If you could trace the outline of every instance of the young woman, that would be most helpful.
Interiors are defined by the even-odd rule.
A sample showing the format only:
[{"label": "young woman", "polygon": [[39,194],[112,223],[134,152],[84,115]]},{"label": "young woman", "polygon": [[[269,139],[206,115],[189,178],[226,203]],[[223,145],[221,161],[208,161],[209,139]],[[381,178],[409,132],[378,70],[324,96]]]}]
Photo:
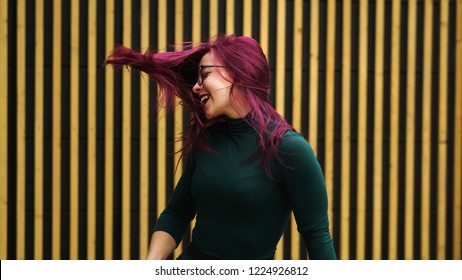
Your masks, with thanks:
[{"label": "young woman", "polygon": [[181,98],[183,105],[193,112],[189,129],[183,134],[184,146],[182,152],[186,159],[184,171],[166,208],[156,222],[152,236],[147,259],[166,259],[180,242],[191,220],[196,216],[191,245],[180,255],[179,259],[272,259],[278,242],[286,227],[291,212],[293,210],[299,231],[304,239],[310,259],[336,259],[330,234],[327,212],[327,195],[323,173],[309,144],[276,111],[270,104],[270,68],[260,45],[252,37],[219,35],[216,39],[182,51],[148,54],[142,54],[123,47],[115,48],[105,63],[118,67],[127,65],[147,73],[158,83],[169,106],[174,106],[174,96]]}]

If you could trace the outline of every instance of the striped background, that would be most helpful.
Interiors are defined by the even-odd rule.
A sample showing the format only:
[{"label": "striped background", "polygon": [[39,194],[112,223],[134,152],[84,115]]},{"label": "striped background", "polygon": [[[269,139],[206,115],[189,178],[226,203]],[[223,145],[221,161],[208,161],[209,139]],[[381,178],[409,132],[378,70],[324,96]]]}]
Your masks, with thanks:
[{"label": "striped background", "polygon": [[[171,193],[181,171],[174,172],[176,159],[171,155],[182,144],[172,141],[187,122],[187,115],[179,107],[173,112],[149,110],[158,93],[155,84],[137,73],[100,68],[104,59],[116,43],[144,51],[149,47],[164,51],[173,50],[172,44],[184,41],[200,41],[219,33],[235,33],[255,37],[261,44],[271,64],[274,105],[311,143],[324,170],[330,199],[329,212],[336,251],[340,259],[461,259],[462,141],[462,0],[420,1],[379,0],[375,1],[187,0],[96,0],[0,0],[0,259],[140,259],[146,255],[151,229]],[[304,259],[307,254],[292,221],[278,247],[276,259]]]}]

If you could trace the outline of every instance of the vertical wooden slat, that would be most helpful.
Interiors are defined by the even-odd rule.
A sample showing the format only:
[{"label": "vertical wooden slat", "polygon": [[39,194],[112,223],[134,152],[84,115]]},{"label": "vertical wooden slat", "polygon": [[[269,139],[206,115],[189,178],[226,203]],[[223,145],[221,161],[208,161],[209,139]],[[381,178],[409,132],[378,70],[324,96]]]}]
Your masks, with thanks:
[{"label": "vertical wooden slat", "polygon": [[368,82],[367,77],[368,73],[367,64],[367,60],[368,50],[367,46],[368,40],[368,4],[367,0],[360,0],[359,29],[359,53],[358,86],[358,161],[357,166],[358,170],[357,181],[357,259],[361,260],[365,259],[366,221],[366,179],[367,175],[366,171],[367,167],[367,138],[367,88]]},{"label": "vertical wooden slat", "polygon": [[0,85],[0,226],[3,230],[0,230],[0,260],[7,260],[7,245],[8,241],[7,237],[8,215],[8,149],[7,145],[8,141],[8,1],[1,1],[0,6],[1,11],[0,14],[0,77],[3,77],[4,82]]},{"label": "vertical wooden slat", "polygon": [[[128,71],[124,71],[122,78],[123,85],[122,90],[122,163],[123,161],[122,170],[122,259],[130,259],[130,186],[130,178],[131,146],[131,73]],[[131,46],[131,22],[132,18],[131,15],[132,11],[131,0],[124,0],[123,5],[123,46],[130,48]]]},{"label": "vertical wooden slat", "polygon": [[432,94],[431,86],[432,88],[432,42],[433,38],[432,34],[433,16],[433,0],[425,0],[424,24],[423,69],[422,116],[422,164],[421,168],[422,172],[421,214],[421,227],[420,231],[421,235],[421,259],[425,260],[430,258],[430,249],[430,195],[431,172],[432,168],[431,159],[431,118],[432,114],[431,110]]},{"label": "vertical wooden slat", "polygon": [[[276,57],[275,90],[276,102],[275,106],[278,113],[284,116],[286,111],[284,109],[285,105],[284,99],[285,89],[285,48],[286,50],[285,42],[286,34],[285,30],[286,28],[285,24],[286,20],[286,3],[282,0],[277,0],[277,18],[276,51]],[[274,258],[278,260],[283,259],[284,243],[284,238],[282,237],[278,243],[276,253]]]},{"label": "vertical wooden slat", "polygon": [[87,135],[88,139],[87,162],[87,205],[88,210],[87,215],[87,259],[94,260],[96,256],[96,129],[96,98],[97,94],[96,81],[96,69],[97,27],[97,1],[89,1],[88,4],[88,94],[88,129]]},{"label": "vertical wooden slat", "polygon": [[342,31],[343,35],[342,48],[342,108],[341,157],[341,210],[340,233],[340,253],[339,258],[343,260],[349,259],[350,252],[350,184],[351,134],[350,115],[351,107],[351,0],[343,1],[343,27]]},{"label": "vertical wooden slat", "polygon": [[[104,258],[108,260],[113,258],[113,182],[114,184],[113,175],[113,161],[114,143],[113,144],[114,129],[114,73],[112,68],[106,66],[105,73],[105,172],[104,176],[105,180],[104,203],[104,219],[105,223],[104,228]],[[106,55],[108,55],[114,46],[114,0],[106,0],[106,36],[105,40],[106,50]]]},{"label": "vertical wooden slat", "polygon": [[[193,14],[192,21],[192,41],[195,43],[199,43],[201,40],[201,20],[200,22],[201,16],[201,0],[193,0],[193,7],[192,16]],[[191,222],[190,228],[193,229],[195,225],[196,219],[194,218]],[[191,238],[192,236],[192,229],[190,232]]]},{"label": "vertical wooden slat", "polygon": [[447,180],[447,142],[448,140],[447,133],[448,91],[448,33],[449,11],[449,0],[441,0],[440,5],[440,36],[439,40],[440,44],[439,75],[439,103],[438,146],[438,192],[437,213],[438,217],[437,232],[437,259],[445,259],[446,255],[446,212],[447,200],[446,196]]},{"label": "vertical wooden slat", "polygon": [[462,77],[462,0],[457,0],[456,25],[456,55],[455,92],[455,101],[454,142],[454,187],[454,194],[453,239],[453,259],[461,259],[462,257],[461,251],[462,227],[462,149],[462,80],[456,77]]},{"label": "vertical wooden slat", "polygon": [[16,230],[16,259],[20,260],[25,258],[25,180],[26,174],[25,169],[26,163],[25,144],[26,112],[26,86],[25,88],[26,79],[26,20],[25,16],[26,10],[25,0],[17,0],[17,44],[16,46],[17,52],[17,133],[16,138],[17,144],[16,163],[17,161],[16,186],[17,190],[16,194],[17,198],[16,207],[16,221],[17,225]]},{"label": "vertical wooden slat", "polygon": [[[192,40],[195,44],[201,41],[201,19],[202,13],[201,15],[202,4],[202,0],[193,0],[192,5]],[[163,46],[160,43],[159,44],[159,46]],[[159,17],[159,21],[160,23],[160,19]]]},{"label": "vertical wooden slat", "polygon": [[358,92],[358,160],[357,167],[358,171],[357,204],[357,225],[356,229],[357,233],[356,237],[357,247],[357,259],[361,260],[365,258],[366,250],[366,169],[367,157],[366,152],[367,145],[366,141],[367,135],[367,51],[368,53],[367,45],[368,35],[367,37],[368,27],[367,21],[368,15],[368,5],[367,0],[360,0],[359,23],[359,49]]},{"label": "vertical wooden slat", "polygon": [[399,194],[398,190],[399,180],[399,160],[398,156],[399,148],[399,116],[400,76],[400,27],[400,12],[401,7],[400,0],[393,0],[392,5],[392,22],[391,45],[391,62],[390,109],[390,136],[389,189],[389,225],[388,254],[388,258],[392,260],[397,259],[398,255],[398,198]]},{"label": "vertical wooden slat", "polygon": [[302,59],[303,37],[303,0],[294,0],[294,13],[293,26],[294,30],[293,49],[293,95],[292,104],[293,108],[292,117],[292,125],[297,131],[301,131],[301,127],[302,95]]},{"label": "vertical wooden slat", "polygon": [[275,93],[276,97],[276,109],[283,117],[285,114],[284,108],[285,104],[284,100],[285,86],[285,59],[286,45],[285,47],[286,29],[285,23],[286,15],[286,3],[282,0],[277,0],[277,20],[276,49],[276,71],[275,75],[276,91]]},{"label": "vertical wooden slat", "polygon": [[[327,16],[326,61],[326,85],[325,131],[325,156],[324,171],[329,201],[328,214],[329,217],[332,221],[333,215],[333,197],[334,175],[334,126],[335,118],[334,120],[335,94],[335,35],[336,13],[336,5],[335,0],[329,0],[327,4]],[[330,225],[330,229],[333,234],[334,231],[334,226],[332,222]]]},{"label": "vertical wooden slat", "polygon": [[[158,216],[163,211],[166,206],[166,125],[167,127],[165,107],[163,103],[159,103],[158,106],[157,146],[157,210]],[[166,16],[167,10],[167,4],[166,0],[159,0],[158,5],[158,50],[160,51],[166,49],[167,45],[167,20]],[[158,91],[160,96],[163,92]]]},{"label": "vertical wooden slat", "polygon": [[[144,259],[147,255],[149,240],[149,85],[148,76],[142,73],[141,72],[140,87],[140,174],[140,241],[139,245],[140,259]],[[149,35],[150,29],[149,10],[150,0],[142,0],[141,3],[140,17],[141,49],[147,51],[149,47]]]},{"label": "vertical wooden slat", "polygon": [[70,259],[78,259],[78,245],[79,226],[78,222],[79,218],[79,135],[79,15],[79,0],[71,0],[71,21],[70,64]]},{"label": "vertical wooden slat", "polygon": [[[311,146],[315,154],[317,154],[317,150],[318,128],[318,87],[319,51],[319,0],[315,0],[310,2],[310,32],[311,36],[310,41],[310,67],[309,86],[310,84],[309,93],[309,106],[308,139]],[[309,252],[308,253],[308,259],[309,257]]]},{"label": "vertical wooden slat", "polygon": [[52,200],[52,255],[53,260],[60,260],[61,242],[61,149],[62,151],[61,142],[61,105],[61,92],[62,94],[61,85],[61,40],[62,36],[61,31],[61,0],[53,0],[53,64],[52,68],[53,80],[52,90],[53,98],[53,121],[52,125],[53,129],[52,134]]},{"label": "vertical wooden slat", "polygon": [[44,98],[44,38],[44,4],[43,0],[37,0],[35,4],[35,68],[34,72],[35,78],[35,106],[34,129],[34,259],[39,260],[43,258],[43,163],[43,132],[44,118],[43,114]]},{"label": "vertical wooden slat", "polygon": [[[210,37],[214,36],[218,34],[218,17],[219,13],[218,6],[218,0],[210,0],[209,3],[209,20],[210,18],[209,27],[209,31]],[[178,21],[182,21],[182,19],[177,18]]]},{"label": "vertical wooden slat", "polygon": [[310,87],[309,92],[309,120],[308,137],[310,144],[313,149],[314,153],[317,154],[318,125],[318,87],[319,51],[319,0],[311,1],[310,14],[310,32],[311,36],[310,41],[310,72],[309,83]]},{"label": "vertical wooden slat", "polygon": [[[174,118],[175,122],[174,129],[174,134],[175,138],[174,145],[174,165],[175,163],[174,172],[174,186],[176,186],[180,179],[182,172],[182,165],[180,161],[180,155],[178,152],[181,150],[183,143],[181,139],[181,134],[183,130],[183,108],[180,104],[180,99],[176,96],[176,105],[174,113]],[[176,0],[175,5],[175,23],[176,21],[175,30],[175,40],[176,50],[181,50],[183,46],[179,45],[183,42],[183,20],[184,16],[183,7],[183,0]],[[210,8],[211,22],[217,22],[217,14],[218,8],[217,1],[210,1],[211,6]],[[181,254],[183,246],[182,242],[174,251],[173,257],[175,259]],[[213,7],[215,13],[212,16],[212,2],[215,2],[215,7]],[[218,28],[215,33],[210,32],[210,35],[218,33]],[[212,23],[209,28],[212,29]],[[216,23],[216,27],[218,26]]]},{"label": "vertical wooden slat", "polygon": [[[302,127],[301,121],[302,103],[302,60],[303,38],[303,0],[294,0],[294,15],[293,26],[294,30],[293,49],[293,100],[292,104],[293,108],[293,116],[292,125],[297,131],[301,131]],[[300,259],[300,236],[297,229],[297,225],[293,215],[291,215],[291,259],[294,260]]]},{"label": "vertical wooden slat", "polygon": [[251,37],[252,35],[252,0],[244,0],[244,5],[243,10],[244,8],[243,14],[244,12],[243,21],[243,35],[246,36]]},{"label": "vertical wooden slat", "polygon": [[233,34],[235,32],[234,29],[235,5],[235,1],[233,0],[227,0],[226,3],[226,32],[229,36],[229,34]]},{"label": "vertical wooden slat", "polygon": [[415,93],[416,95],[415,87],[416,49],[416,35],[417,13],[417,0],[410,0],[408,4],[408,24],[407,61],[406,102],[407,106],[406,111],[406,136],[405,169],[405,218],[404,241],[404,258],[409,260],[413,258],[414,222],[414,194],[415,184],[414,180],[415,168],[415,162],[414,158],[415,150]]},{"label": "vertical wooden slat", "polygon": [[384,37],[385,5],[384,0],[378,0],[376,3],[376,16],[375,61],[375,76],[374,92],[375,98],[374,103],[374,147],[373,178],[373,245],[372,258],[376,260],[381,259],[382,233],[382,192],[383,188],[382,173],[382,167],[383,150],[382,146],[383,136],[383,102],[384,98],[383,94],[384,66]]},{"label": "vertical wooden slat", "polygon": [[260,7],[260,39],[259,41],[263,51],[264,52],[266,56],[268,61],[269,61],[268,53],[269,49],[269,0],[261,0]]}]

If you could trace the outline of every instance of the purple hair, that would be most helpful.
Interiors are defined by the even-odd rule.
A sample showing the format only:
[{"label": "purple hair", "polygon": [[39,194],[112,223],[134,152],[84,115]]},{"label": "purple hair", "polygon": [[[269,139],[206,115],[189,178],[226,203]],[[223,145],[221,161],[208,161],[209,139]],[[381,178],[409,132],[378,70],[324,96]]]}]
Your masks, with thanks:
[{"label": "purple hair", "polygon": [[175,108],[175,96],[180,98],[183,106],[191,111],[193,116],[188,130],[183,133],[183,147],[181,151],[182,155],[189,152],[195,146],[206,148],[202,142],[200,135],[205,132],[207,127],[222,120],[222,116],[209,120],[205,117],[205,113],[201,104],[192,89],[197,80],[197,71],[201,58],[210,51],[226,68],[232,77],[233,85],[230,94],[232,104],[234,104],[234,91],[239,90],[252,108],[249,118],[245,118],[257,133],[261,150],[248,159],[251,160],[261,153],[261,161],[265,166],[266,171],[271,178],[271,164],[274,159],[281,161],[278,150],[279,140],[287,130],[294,130],[272,106],[270,102],[270,69],[264,53],[257,41],[249,37],[233,35],[219,35],[213,40],[194,46],[190,43],[185,45],[185,50],[172,52],[142,54],[136,51],[120,46],[115,48],[105,62],[115,67],[130,66],[138,70],[145,72],[157,82],[162,92],[163,97],[168,108]]}]

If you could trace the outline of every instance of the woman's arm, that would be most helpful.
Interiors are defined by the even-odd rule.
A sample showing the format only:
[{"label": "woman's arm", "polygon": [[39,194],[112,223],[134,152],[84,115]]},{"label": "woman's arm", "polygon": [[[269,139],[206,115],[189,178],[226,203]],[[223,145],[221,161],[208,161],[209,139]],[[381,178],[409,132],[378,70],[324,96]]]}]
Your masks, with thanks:
[{"label": "woman's arm", "polygon": [[157,220],[154,227],[146,259],[159,260],[168,258],[173,251],[180,242],[188,226],[196,213],[196,206],[191,193],[191,181],[195,166],[190,160],[187,160],[183,173],[166,207]]},{"label": "woman's arm", "polygon": [[283,186],[287,194],[294,213],[298,228],[304,239],[310,259],[337,259],[329,229],[328,212],[328,200],[324,177],[322,170],[310,146],[303,137],[293,132],[288,132],[281,141],[281,156],[283,163],[280,167],[280,173]]},{"label": "woman's arm", "polygon": [[152,234],[150,245],[147,256],[146,255],[146,260],[163,260],[167,259],[176,247],[176,242],[174,238],[168,233],[163,231],[157,231]]}]

